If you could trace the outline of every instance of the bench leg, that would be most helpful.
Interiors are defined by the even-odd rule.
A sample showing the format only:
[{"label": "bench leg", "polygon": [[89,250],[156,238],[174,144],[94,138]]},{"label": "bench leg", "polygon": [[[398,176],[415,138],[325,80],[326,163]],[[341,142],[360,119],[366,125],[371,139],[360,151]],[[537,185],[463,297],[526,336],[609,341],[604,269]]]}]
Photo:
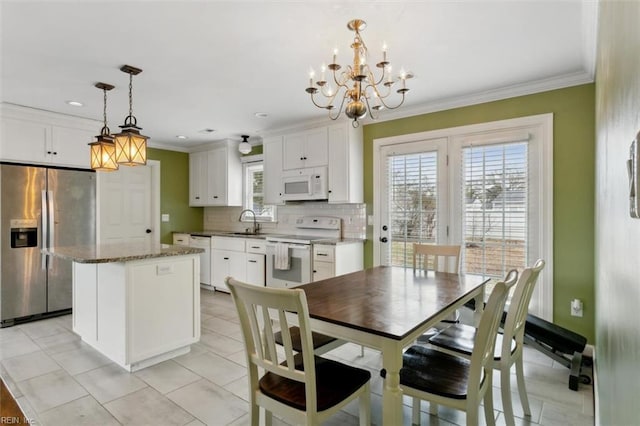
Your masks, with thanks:
[{"label": "bench leg", "polygon": [[569,389],[577,391],[580,379],[580,375],[582,360],[582,353],[576,351],[573,355],[571,362],[571,370],[569,380]]}]

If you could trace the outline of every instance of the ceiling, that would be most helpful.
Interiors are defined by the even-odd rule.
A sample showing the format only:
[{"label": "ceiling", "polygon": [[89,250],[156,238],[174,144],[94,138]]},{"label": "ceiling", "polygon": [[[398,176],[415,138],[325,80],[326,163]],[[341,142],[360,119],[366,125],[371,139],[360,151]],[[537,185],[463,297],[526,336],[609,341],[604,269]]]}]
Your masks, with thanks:
[{"label": "ceiling", "polygon": [[[345,25],[355,17],[368,22],[362,36],[370,51],[370,62],[380,62],[383,42],[388,46],[388,58],[396,71],[402,67],[416,76],[407,82],[410,89],[404,105],[396,110],[382,110],[379,121],[594,81],[596,1],[563,0],[531,1],[512,0],[402,1],[141,1],[63,1],[1,0],[2,74],[0,99],[5,102],[102,121],[103,95],[93,84],[104,81],[117,87],[108,93],[108,123],[114,134],[128,113],[128,75],[118,70],[124,63],[144,70],[133,78],[133,112],[143,133],[151,137],[149,145],[188,151],[197,145],[247,134],[254,144],[267,134],[308,124],[329,122],[326,110],[314,107],[305,92],[311,66],[319,73],[320,64],[330,62],[334,47],[339,50],[337,62],[345,66],[352,60],[350,45],[354,35]],[[71,100],[83,102],[83,107],[73,107],[64,102]],[[256,113],[267,113],[267,118],[256,117]],[[177,134],[189,137],[183,141],[176,138]]]}]

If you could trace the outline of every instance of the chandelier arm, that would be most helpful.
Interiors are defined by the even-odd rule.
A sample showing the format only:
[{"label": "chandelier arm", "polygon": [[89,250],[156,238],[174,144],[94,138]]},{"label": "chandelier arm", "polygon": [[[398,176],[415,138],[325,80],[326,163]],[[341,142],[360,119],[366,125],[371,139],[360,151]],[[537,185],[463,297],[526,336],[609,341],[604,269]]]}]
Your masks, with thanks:
[{"label": "chandelier arm", "polygon": [[348,87],[345,83],[350,80],[351,67],[349,66],[344,70],[340,73],[340,75],[341,81],[338,80],[337,75],[335,70],[333,71],[333,75],[335,84],[339,87],[343,87],[348,89]]},{"label": "chandelier arm", "polygon": [[378,118],[377,114],[375,117],[373,114],[373,109],[370,104],[369,101],[369,99],[366,95],[365,98],[364,96],[366,105],[369,117],[374,120]]},{"label": "chandelier arm", "polygon": [[340,106],[337,110],[335,117],[333,115],[332,117],[331,111],[333,110],[329,110],[329,118],[335,121],[341,114],[342,113],[345,101],[345,100],[348,96],[348,92],[345,92],[344,97],[343,95],[342,100]]},{"label": "chandelier arm", "polygon": [[312,92],[311,97],[312,102],[316,107],[324,109],[330,104],[328,104],[324,106],[317,103],[314,97],[314,95]]},{"label": "chandelier arm", "polygon": [[320,105],[314,100],[313,95],[314,94],[311,95],[314,105],[320,108],[327,108],[331,105],[332,105],[337,95],[340,91],[341,89],[339,86],[338,88],[334,94],[330,96],[320,92],[324,97],[328,99],[326,105],[324,106]]},{"label": "chandelier arm", "polygon": [[385,103],[383,98],[380,98],[380,101],[385,108],[390,109],[395,109],[401,106],[403,103],[405,99],[405,93],[401,93],[402,98],[398,104],[394,106],[390,106]]},{"label": "chandelier arm", "polygon": [[[368,85],[365,88],[365,93],[368,88],[372,88],[372,89],[377,95],[378,99],[382,99],[387,98],[390,94],[391,93],[389,88],[387,88],[387,93],[384,95],[381,94],[377,85],[370,84],[366,84]],[[382,104],[386,107],[386,105]]]},{"label": "chandelier arm", "polygon": [[[378,81],[375,81],[374,85],[377,86],[381,84],[384,80],[386,75],[386,69],[384,66],[382,69],[382,72]],[[375,79],[376,78],[372,78],[371,81],[374,81]],[[376,77],[372,75],[374,74],[372,72],[371,75],[373,77]]]}]

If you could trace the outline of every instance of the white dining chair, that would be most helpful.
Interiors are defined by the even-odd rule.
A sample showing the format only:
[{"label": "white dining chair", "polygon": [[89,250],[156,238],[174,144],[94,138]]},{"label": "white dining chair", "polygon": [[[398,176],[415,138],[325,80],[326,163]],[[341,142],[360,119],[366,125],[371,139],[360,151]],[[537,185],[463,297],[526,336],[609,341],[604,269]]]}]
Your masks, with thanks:
[{"label": "white dining chair", "polygon": [[[430,270],[439,272],[460,273],[460,261],[461,245],[425,244],[413,243],[413,269],[414,273],[421,270],[426,272]],[[418,341],[425,342],[432,336],[441,330],[459,321],[460,314],[459,310],[455,310],[453,313],[425,332],[423,336],[419,337]]]},{"label": "white dining chair", "polygon": [[411,346],[403,355],[403,366],[400,372],[400,385],[404,394],[413,397],[413,424],[420,424],[420,400],[429,401],[433,404],[443,405],[466,412],[466,425],[477,425],[479,420],[478,412],[481,400],[484,404],[486,424],[495,425],[492,394],[492,361],[498,328],[509,290],[517,281],[517,271],[511,270],[504,281],[497,283],[492,291],[480,321],[478,332],[475,337],[475,346],[470,359],[420,345]]},{"label": "white dining chair", "polygon": [[[504,322],[503,333],[497,336],[493,363],[493,367],[501,372],[501,394],[505,418],[507,425],[511,426],[515,424],[511,395],[510,376],[511,367],[515,364],[518,390],[525,417],[531,414],[524,378],[523,357],[524,335],[528,307],[539,275],[545,265],[544,260],[538,259],[532,267],[524,269],[520,275],[514,289]],[[441,350],[469,357],[473,354],[474,342],[477,331],[473,326],[462,324],[455,324],[432,337],[428,342]]]},{"label": "white dining chair", "polygon": [[[255,426],[259,424],[260,407],[265,409],[265,425],[270,426],[274,412],[292,424],[316,425],[324,421],[354,399],[359,398],[360,425],[370,425],[370,372],[332,360],[314,355],[306,295],[302,289],[294,289],[259,287],[241,282],[227,276],[226,283],[230,290],[239,315],[246,351],[249,385],[249,397],[251,424]],[[295,316],[299,329],[300,351],[294,350],[289,327],[291,316]],[[283,342],[284,356],[276,348],[272,318],[277,318]],[[265,373],[260,378],[258,369],[263,369]]]}]

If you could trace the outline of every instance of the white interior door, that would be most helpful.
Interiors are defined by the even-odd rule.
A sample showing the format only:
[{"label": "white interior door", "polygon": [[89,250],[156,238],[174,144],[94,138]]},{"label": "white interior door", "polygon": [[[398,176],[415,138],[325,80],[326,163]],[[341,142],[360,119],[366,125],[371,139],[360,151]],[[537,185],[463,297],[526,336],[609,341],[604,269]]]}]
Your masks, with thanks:
[{"label": "white interior door", "polygon": [[159,173],[154,172],[153,165],[131,167],[121,166],[118,171],[98,173],[98,242],[103,243],[130,243],[139,242],[144,243],[159,242],[159,224],[156,219],[156,213],[159,186],[157,182]]}]

